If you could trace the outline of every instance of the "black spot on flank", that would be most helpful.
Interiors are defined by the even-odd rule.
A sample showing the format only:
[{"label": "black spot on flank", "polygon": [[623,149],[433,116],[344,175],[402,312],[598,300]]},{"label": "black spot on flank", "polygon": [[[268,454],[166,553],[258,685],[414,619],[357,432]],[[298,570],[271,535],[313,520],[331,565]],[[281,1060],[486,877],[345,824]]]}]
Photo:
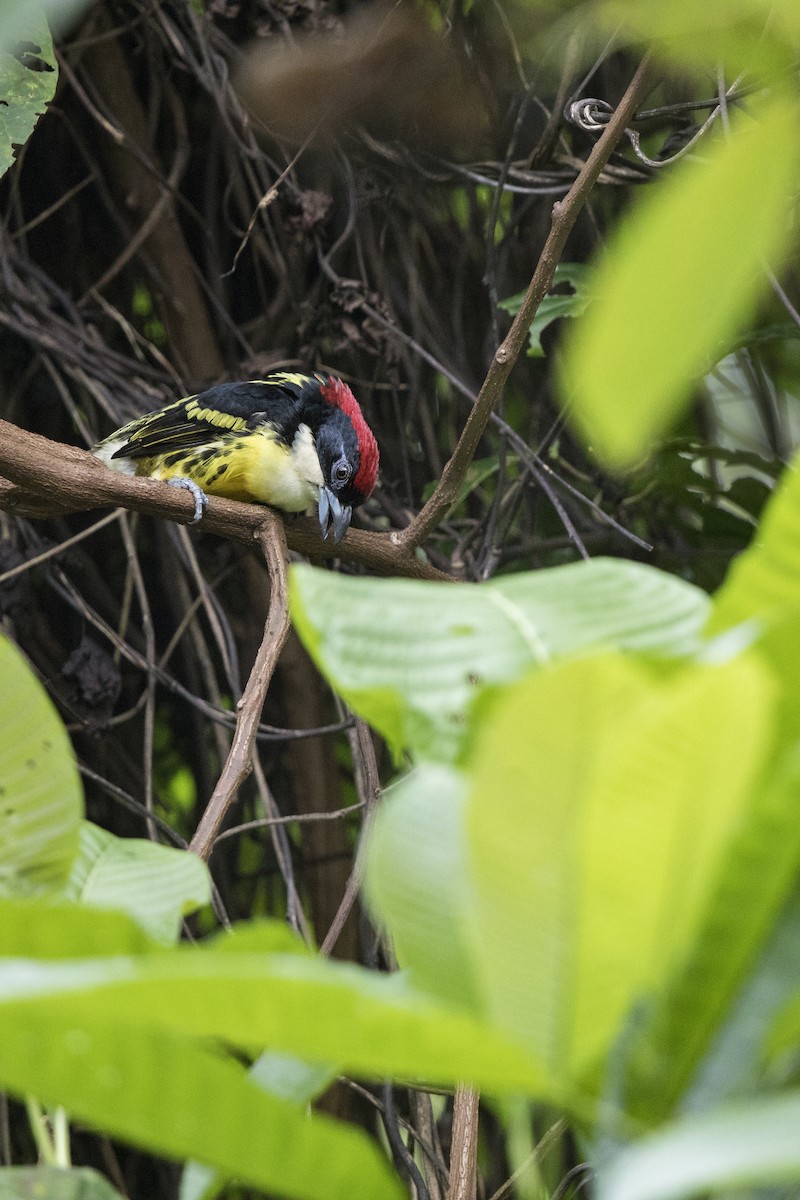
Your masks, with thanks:
[{"label": "black spot on flank", "polygon": [[163,461],[165,466],[170,467],[174,466],[184,458],[184,451],[178,451],[176,452],[172,452],[164,456],[164,460]]},{"label": "black spot on flank", "polygon": [[229,464],[223,462],[218,468],[215,474],[212,478],[211,482],[221,479],[223,475],[227,472]]}]

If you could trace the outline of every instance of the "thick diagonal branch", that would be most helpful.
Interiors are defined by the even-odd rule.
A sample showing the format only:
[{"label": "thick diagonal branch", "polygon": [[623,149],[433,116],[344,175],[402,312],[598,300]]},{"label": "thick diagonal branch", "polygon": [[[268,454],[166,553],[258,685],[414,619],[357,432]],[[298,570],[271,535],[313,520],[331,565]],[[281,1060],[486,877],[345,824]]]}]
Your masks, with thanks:
[{"label": "thick diagonal branch", "polygon": [[[187,523],[193,515],[194,502],[189,493],[150,479],[118,474],[83,449],[58,443],[0,420],[0,510],[35,519],[117,505],[151,515]],[[351,529],[338,547],[330,540],[323,542],[314,522],[299,517],[288,524],[285,535],[290,549],[317,561],[336,558],[366,566],[380,574],[445,581],[450,578],[415,556],[414,551],[393,545],[389,535]],[[250,545],[263,522],[264,507],[212,497],[200,529]]]}]

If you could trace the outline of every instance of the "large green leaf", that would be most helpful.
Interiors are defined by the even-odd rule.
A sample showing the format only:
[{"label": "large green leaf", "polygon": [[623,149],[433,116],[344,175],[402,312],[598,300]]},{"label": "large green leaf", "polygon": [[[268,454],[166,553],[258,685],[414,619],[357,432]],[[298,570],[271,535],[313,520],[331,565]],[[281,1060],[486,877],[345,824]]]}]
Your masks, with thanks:
[{"label": "large green leaf", "polygon": [[[300,1108],[304,1108],[324,1091],[335,1079],[339,1071],[328,1066],[307,1063],[295,1057],[267,1050],[253,1065],[248,1073],[251,1080],[264,1090]],[[188,1163],[182,1174],[178,1200],[214,1200],[231,1181],[219,1172],[196,1162]]]},{"label": "large green leaf", "polygon": [[701,1115],[693,1114],[658,1133],[630,1146],[612,1159],[598,1174],[597,1200],[677,1200],[681,1197],[761,1184],[776,1184],[800,1180],[800,1093],[794,1091]]},{"label": "large green leaf", "polygon": [[708,630],[713,633],[752,618],[768,624],[782,613],[800,609],[800,471],[796,461],[787,469],[765,510],[751,546],[734,561],[725,582],[715,598]]},{"label": "large green leaf", "polygon": [[100,908],[121,909],[133,916],[151,936],[167,944],[176,942],[183,916],[210,902],[210,878],[207,867],[196,855],[141,839],[121,839],[89,822],[83,822],[80,835],[80,848],[65,889],[66,898]]},{"label": "large green leaf", "polygon": [[0,962],[0,1020],[4,1025],[6,1008],[25,1001],[25,1011],[54,1010],[78,1020],[117,1021],[121,1027],[153,1026],[200,1039],[218,1039],[249,1052],[267,1046],[317,1063],[335,1062],[351,1073],[375,1077],[404,1076],[451,1084],[465,1078],[491,1091],[534,1091],[547,1081],[535,1062],[515,1043],[484,1022],[410,987],[401,976],[387,977],[356,967],[298,955],[221,952],[212,947],[176,949],[155,954],[54,963],[28,960]]},{"label": "large green leaf", "polygon": [[590,284],[596,303],[567,333],[562,375],[565,401],[592,448],[612,467],[629,467],[647,454],[688,402],[693,385],[719,353],[720,347],[746,322],[766,281],[764,262],[779,258],[789,243],[790,196],[798,178],[798,111],[795,101],[780,95],[768,102],[753,103],[747,115],[734,118],[731,136],[706,145],[702,158],[684,162],[637,205],[611,243]]},{"label": "large green leaf", "polygon": [[[787,1005],[800,994],[796,965],[800,960],[800,894],[796,889],[768,935],[762,939],[756,962],[749,970],[725,1021],[717,1025],[711,1046],[703,1055],[691,1084],[680,1096],[681,1111],[703,1111],[754,1094],[763,1083],[766,1058]],[[800,1023],[792,1036],[781,1048],[795,1054],[800,1043]],[[742,904],[736,910],[744,920],[750,922]]]},{"label": "large green leaf", "polygon": [[[3,35],[3,13],[0,9],[0,118],[0,175],[6,172],[14,160],[15,148],[25,144],[32,133],[40,117],[55,94],[58,72],[51,36],[44,14],[37,4],[25,6],[25,22],[12,22],[15,33],[8,41]],[[24,6],[17,4],[17,12],[22,13]]]},{"label": "large green leaf", "polygon": [[600,0],[596,13],[616,36],[640,38],[683,64],[715,69],[723,62],[731,76],[742,70],[773,74],[792,63],[800,30],[797,6],[793,0],[709,0],[700,5],[693,0],[670,0],[669,5],[657,0]]},{"label": "large green leaf", "polygon": [[44,903],[39,899],[0,899],[0,959],[27,958],[54,960],[123,954],[135,955],[157,947],[137,923],[121,912],[94,911],[65,901],[58,895]]},{"label": "large green leaf", "polygon": [[[120,1138],[173,1158],[197,1158],[254,1186],[300,1200],[400,1200],[402,1192],[379,1151],[364,1134],[319,1116],[306,1117],[296,1106],[274,1098],[251,1082],[243,1068],[212,1047],[142,1020],[141,1015],[125,1020],[108,1009],[103,1016],[73,1004],[64,1007],[52,998],[47,1002],[2,1006],[3,1044],[0,1054],[0,1086],[18,1094],[32,1092],[46,1103],[63,1105],[75,1117]],[[172,998],[176,1008],[191,1001],[189,989]],[[325,1163],[325,1171],[309,1169],[313,1163]]]},{"label": "large green leaf", "polygon": [[[783,953],[782,963],[775,949],[758,965],[760,952],[769,949],[772,932],[795,885],[800,857],[800,822],[796,819],[800,797],[800,756],[795,748],[773,773],[752,790],[751,799],[718,870],[702,922],[686,956],[667,987],[642,1016],[627,1051],[629,1059],[628,1088],[622,1098],[639,1123],[654,1123],[668,1116],[678,1102],[706,1108],[729,1095],[734,1079],[753,1075],[763,1040],[777,1005],[797,983],[796,961],[787,950],[796,946],[784,919],[778,944]],[[743,1015],[731,1007],[742,989]],[[796,920],[799,911],[796,905],[790,910]]]},{"label": "large green leaf", "polygon": [[[465,1078],[496,1092],[545,1091],[543,1074],[521,1048],[480,1021],[414,990],[399,976],[389,977],[295,952],[278,924],[245,928],[204,945],[92,957],[53,959],[54,928],[70,945],[94,920],[110,938],[106,951],[127,939],[131,924],[124,916],[45,902],[0,904],[0,945],[14,957],[0,958],[0,1086],[18,1094],[33,1092],[45,1103],[62,1105],[77,1118],[161,1154],[203,1162],[223,1175],[284,1195],[302,1197],[386,1197],[398,1194],[380,1154],[360,1135],[319,1118],[307,1119],[298,1108],[298,1074],[288,1079],[286,1054],[301,1055],[308,1063],[301,1086],[316,1088],[329,1074],[313,1066],[331,1061],[360,1076],[429,1078],[450,1084]],[[256,1068],[258,1083],[220,1053],[220,1044],[248,1053],[269,1044],[271,1055]],[[23,958],[25,942],[46,957]],[[325,1161],[325,1173],[308,1171],[308,1163]]]},{"label": "large green leaf", "polygon": [[740,659],[719,667],[691,667],[664,682],[618,655],[566,663],[509,689],[477,737],[468,818],[470,865],[479,942],[477,954],[486,1006],[499,1025],[526,1043],[553,1074],[576,1077],[606,1054],[634,1000],[663,986],[697,936],[718,874],[746,811],[753,780],[767,749],[772,692],[771,681],[756,660]]},{"label": "large green leaf", "polygon": [[0,637],[0,897],[55,890],[64,884],[76,851],[82,812],[82,790],[69,741],[53,705],[16,648],[7,639]]},{"label": "large green leaf", "polygon": [[409,968],[414,982],[437,996],[474,1009],[478,1004],[469,928],[471,898],[467,867],[465,819],[467,791],[465,778],[455,770],[440,764],[418,768],[384,794],[368,843],[366,891],[375,912],[390,930],[400,966]]},{"label": "large green leaf", "polygon": [[397,753],[406,748],[422,758],[451,761],[464,746],[468,710],[483,688],[515,680],[532,667],[600,645],[675,656],[695,653],[710,602],[699,589],[659,570],[623,560],[597,559],[567,566],[506,577],[481,585],[450,585],[402,580],[379,580],[342,576],[308,567],[293,567],[291,577],[292,615],[302,639],[322,671],[356,711],[377,728]]}]

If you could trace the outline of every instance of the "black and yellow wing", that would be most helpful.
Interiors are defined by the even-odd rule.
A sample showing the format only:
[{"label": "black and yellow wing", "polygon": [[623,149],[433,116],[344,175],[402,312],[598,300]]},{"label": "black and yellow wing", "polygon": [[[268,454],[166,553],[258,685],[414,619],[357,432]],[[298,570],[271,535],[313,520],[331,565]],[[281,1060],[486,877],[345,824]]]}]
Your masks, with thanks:
[{"label": "black and yellow wing", "polygon": [[109,462],[113,459],[150,459],[215,445],[263,426],[269,426],[280,440],[290,445],[296,432],[308,392],[317,390],[322,377],[279,371],[261,380],[225,383],[177,401],[156,412],[142,416],[124,426],[100,443],[98,448],[107,451],[102,456]]}]

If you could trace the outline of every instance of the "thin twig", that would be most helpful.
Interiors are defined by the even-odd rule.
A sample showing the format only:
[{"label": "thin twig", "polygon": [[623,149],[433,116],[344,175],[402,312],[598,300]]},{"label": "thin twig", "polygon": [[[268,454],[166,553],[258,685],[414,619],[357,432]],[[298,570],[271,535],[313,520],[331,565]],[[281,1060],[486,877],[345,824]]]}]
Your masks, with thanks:
[{"label": "thin twig", "polygon": [[288,556],[282,522],[273,514],[266,510],[256,535],[267,564],[270,580],[270,604],[263,637],[249,678],[238,705],[237,723],[229,755],[213,793],[190,844],[190,848],[206,861],[210,856],[218,833],[242,783],[252,770],[256,733],[268,686],[289,628],[287,565]]},{"label": "thin twig", "polygon": [[339,908],[319,950],[324,957],[332,952],[354,903],[363,878],[365,849],[369,836],[380,791],[380,784],[374,746],[369,728],[362,720],[358,719],[352,732],[351,743],[355,765],[357,792],[364,807],[365,813],[354,863]]}]

